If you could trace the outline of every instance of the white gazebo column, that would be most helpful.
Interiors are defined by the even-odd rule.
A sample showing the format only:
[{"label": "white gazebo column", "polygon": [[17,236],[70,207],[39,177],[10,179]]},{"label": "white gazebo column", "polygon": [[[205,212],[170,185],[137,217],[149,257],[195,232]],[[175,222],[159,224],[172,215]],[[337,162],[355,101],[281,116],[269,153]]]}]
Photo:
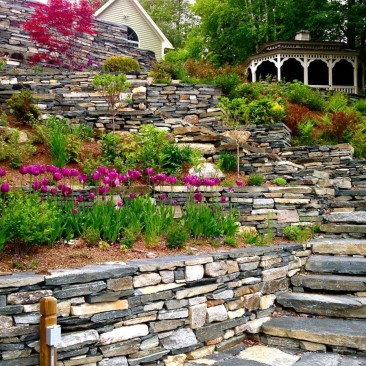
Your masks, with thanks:
[{"label": "white gazebo column", "polygon": [[309,81],[308,75],[309,77],[308,72],[308,59],[307,55],[304,55],[304,63],[303,67],[304,71],[304,84],[307,85],[309,84],[308,79]]},{"label": "white gazebo column", "polygon": [[352,64],[354,69],[354,89],[355,87],[354,93],[357,94],[358,94],[358,62],[357,57]]},{"label": "white gazebo column", "polygon": [[277,70],[277,81],[280,81],[281,79],[281,58],[280,54],[277,54],[277,62],[275,63]]},{"label": "white gazebo column", "polygon": [[250,68],[252,75],[252,82],[256,82],[256,68],[253,61],[252,62]]},{"label": "white gazebo column", "polygon": [[327,59],[328,72],[328,78],[329,90],[333,90],[333,79],[332,72],[334,65],[336,61],[336,59],[333,63],[332,59],[328,60]]}]

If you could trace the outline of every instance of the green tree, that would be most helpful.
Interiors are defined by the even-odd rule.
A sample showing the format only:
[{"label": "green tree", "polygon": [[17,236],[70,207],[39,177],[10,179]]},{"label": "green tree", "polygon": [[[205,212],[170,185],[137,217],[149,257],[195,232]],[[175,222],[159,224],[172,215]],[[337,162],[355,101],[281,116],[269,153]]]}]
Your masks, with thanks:
[{"label": "green tree", "polygon": [[100,91],[103,96],[106,100],[109,106],[113,110],[112,119],[113,132],[115,132],[115,117],[118,111],[116,107],[117,104],[120,100],[120,93],[125,92],[131,84],[125,80],[127,80],[126,75],[121,73],[117,75],[109,74],[96,74],[93,80],[93,85],[96,89]]},{"label": "green tree", "polygon": [[187,34],[194,25],[196,21],[195,18],[190,10],[190,0],[140,0],[141,4],[157,24],[162,31],[176,48],[182,47]]}]

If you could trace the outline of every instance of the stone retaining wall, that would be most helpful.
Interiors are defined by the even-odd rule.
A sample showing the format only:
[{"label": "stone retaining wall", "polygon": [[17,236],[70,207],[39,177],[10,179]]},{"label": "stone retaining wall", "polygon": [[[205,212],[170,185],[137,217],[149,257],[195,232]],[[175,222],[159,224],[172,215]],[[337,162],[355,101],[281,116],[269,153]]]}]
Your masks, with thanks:
[{"label": "stone retaining wall", "polygon": [[[138,60],[142,68],[147,69],[151,68],[151,62],[155,61],[155,56],[153,52],[136,48],[127,42],[127,27],[113,24],[108,22],[95,19],[93,25],[95,31],[95,35],[87,35],[83,37],[81,45],[82,52],[85,56],[85,65],[87,57],[91,56],[94,65],[98,65],[108,57],[117,54],[132,57]],[[13,1],[0,0],[0,51],[6,52],[10,55],[18,54],[17,58],[22,57],[25,59],[38,51],[35,46],[29,39],[28,35],[23,31],[22,26],[25,21],[30,15],[32,11],[32,5],[37,5],[37,1],[25,0],[11,0]]]},{"label": "stone retaining wall", "polygon": [[245,339],[247,333],[257,333],[261,324],[273,311],[277,292],[288,290],[289,278],[296,274],[307,259],[309,252],[304,250],[303,245],[286,245],[261,248],[241,249],[213,254],[132,261],[126,265],[121,263],[88,266],[80,269],[66,269],[53,271],[48,275],[24,273],[0,277],[0,366],[22,366],[39,364],[39,299],[45,296],[55,296],[58,302],[58,323],[62,328],[62,342],[58,349],[59,365],[69,366],[73,365],[106,366],[152,364],[170,355],[185,353],[191,358],[196,358],[232,347]]}]

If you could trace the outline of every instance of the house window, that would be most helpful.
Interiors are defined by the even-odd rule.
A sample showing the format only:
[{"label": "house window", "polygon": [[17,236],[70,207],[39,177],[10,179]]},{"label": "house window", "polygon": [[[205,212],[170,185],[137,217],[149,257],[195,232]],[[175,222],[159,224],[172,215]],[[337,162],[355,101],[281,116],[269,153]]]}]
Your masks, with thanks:
[{"label": "house window", "polygon": [[132,46],[139,47],[139,39],[136,32],[131,28],[128,25],[127,28],[127,37],[128,41]]}]

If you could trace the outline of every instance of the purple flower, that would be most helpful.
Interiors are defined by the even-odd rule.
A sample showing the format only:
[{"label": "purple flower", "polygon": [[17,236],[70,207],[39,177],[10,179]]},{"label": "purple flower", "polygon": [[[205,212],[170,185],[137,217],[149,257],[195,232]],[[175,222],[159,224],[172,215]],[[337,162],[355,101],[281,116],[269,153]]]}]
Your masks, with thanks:
[{"label": "purple flower", "polygon": [[80,174],[78,179],[79,179],[80,182],[84,184],[85,183],[88,181],[88,177],[87,174]]},{"label": "purple flower", "polygon": [[78,213],[78,209],[76,208],[75,207],[72,211],[73,214],[77,214]]},{"label": "purple flower", "polygon": [[63,176],[62,173],[58,172],[55,172],[53,175],[53,180],[57,182],[58,181],[62,180]]},{"label": "purple flower", "polygon": [[227,197],[225,196],[221,196],[221,202],[224,203],[227,201]]},{"label": "purple flower", "polygon": [[4,169],[0,169],[0,177],[2,177],[6,175],[6,170]]},{"label": "purple flower", "polygon": [[84,196],[80,194],[80,195],[77,196],[77,201],[82,202],[84,200]]},{"label": "purple flower", "polygon": [[111,187],[116,187],[120,185],[120,183],[119,179],[113,179],[115,180],[110,180],[109,185]]},{"label": "purple flower", "polygon": [[136,197],[136,193],[132,193],[129,195],[131,199],[135,199]]},{"label": "purple flower", "polygon": [[113,169],[109,171],[108,176],[111,180],[115,180],[118,176],[118,172],[114,169]]},{"label": "purple flower", "polygon": [[79,176],[80,173],[78,169],[72,168],[74,169],[70,169],[70,176],[75,177]]},{"label": "purple flower", "polygon": [[2,185],[0,187],[0,191],[3,193],[8,193],[10,189],[10,185],[9,184],[5,182],[6,183],[2,183]]},{"label": "purple flower", "polygon": [[89,194],[89,198],[90,200],[94,200],[95,196],[96,195],[92,192],[90,193]]},{"label": "purple flower", "polygon": [[48,178],[45,178],[41,180],[42,184],[42,185],[46,186],[49,185],[50,181]]},{"label": "purple flower", "polygon": [[61,171],[62,175],[69,178],[70,177],[72,176],[71,171],[71,169],[66,168],[62,168]]},{"label": "purple flower", "polygon": [[97,170],[100,174],[104,175],[108,174],[108,168],[104,166],[99,166],[97,169]]},{"label": "purple flower", "polygon": [[193,196],[195,201],[200,203],[201,201],[202,203],[203,197],[203,196],[201,192],[198,192],[193,195],[195,196]]},{"label": "purple flower", "polygon": [[107,186],[100,186],[98,189],[99,195],[103,195],[108,193],[109,191],[109,187]]},{"label": "purple flower", "polygon": [[118,177],[118,181],[119,179],[120,183],[125,183],[127,180],[128,179],[126,175],[122,174],[119,174]]},{"label": "purple flower", "polygon": [[19,172],[23,175],[30,173],[29,172],[29,168],[26,166],[22,166],[19,168]]},{"label": "purple flower", "polygon": [[151,168],[146,168],[145,173],[150,176],[154,174],[154,169],[150,167]]},{"label": "purple flower", "polygon": [[91,178],[96,181],[100,179],[100,172],[98,171],[96,171],[92,173]]},{"label": "purple flower", "polygon": [[32,189],[35,190],[40,190],[42,186],[42,182],[39,180],[35,180],[32,184]]},{"label": "purple flower", "polygon": [[29,167],[29,172],[31,175],[38,176],[40,173],[40,169],[38,165],[33,165]]},{"label": "purple flower", "polygon": [[60,172],[59,171],[61,170],[59,168],[53,165],[47,165],[46,167],[46,171],[50,173]]},{"label": "purple flower", "polygon": [[104,176],[102,180],[103,183],[105,184],[109,184],[110,180],[109,176]]},{"label": "purple flower", "polygon": [[236,182],[236,186],[238,186],[239,187],[244,185],[244,183],[240,180],[236,180],[235,184]]},{"label": "purple flower", "polygon": [[42,185],[40,189],[41,192],[43,193],[47,193],[48,191],[48,187],[44,185]]},{"label": "purple flower", "polygon": [[173,199],[172,202],[173,205],[177,205],[177,200],[175,199]]},{"label": "purple flower", "polygon": [[138,170],[132,169],[127,171],[127,174],[130,179],[130,180],[135,181],[136,181],[141,178],[141,174]]},{"label": "purple flower", "polygon": [[123,206],[123,202],[122,201],[118,201],[116,205],[116,206],[120,208],[121,207]]},{"label": "purple flower", "polygon": [[228,189],[229,193],[233,193],[234,192],[234,188],[233,187],[229,187]]},{"label": "purple flower", "polygon": [[167,197],[166,194],[161,194],[157,196],[159,197],[158,198],[163,201],[165,201]]},{"label": "purple flower", "polygon": [[177,182],[177,178],[174,176],[168,176],[167,178],[167,182],[172,185],[173,185]]},{"label": "purple flower", "polygon": [[57,189],[54,187],[53,186],[50,190],[51,195],[55,195],[57,193]]}]

